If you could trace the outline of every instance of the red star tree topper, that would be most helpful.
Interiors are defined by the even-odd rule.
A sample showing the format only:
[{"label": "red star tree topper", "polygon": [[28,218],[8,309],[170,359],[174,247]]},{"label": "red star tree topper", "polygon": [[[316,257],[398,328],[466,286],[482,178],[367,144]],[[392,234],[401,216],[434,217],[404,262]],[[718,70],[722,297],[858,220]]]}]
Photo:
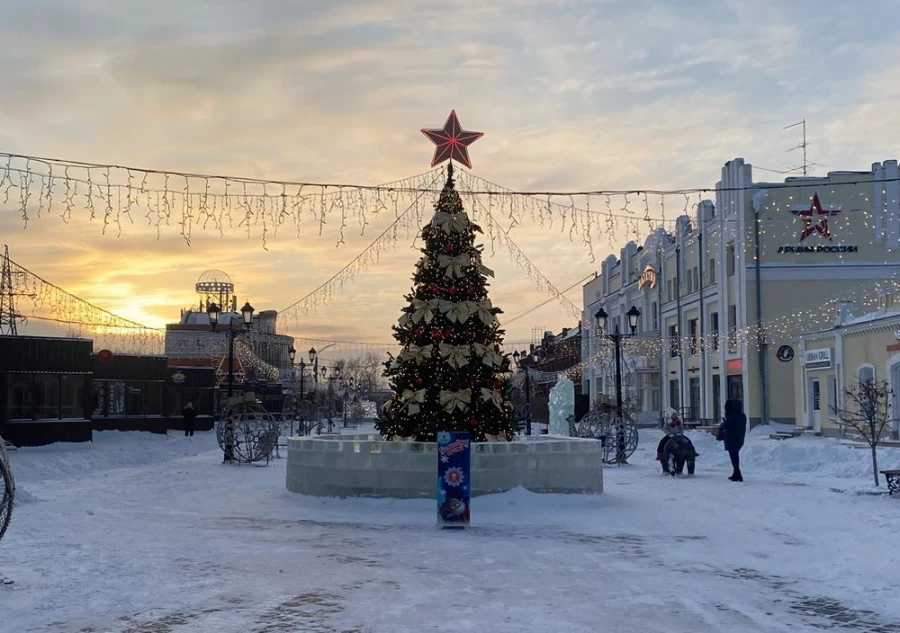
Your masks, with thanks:
[{"label": "red star tree topper", "polygon": [[[804,228],[801,233],[800,238],[801,242],[814,233],[818,233],[829,240],[833,240],[832,239],[828,223],[828,217],[840,213],[840,210],[824,210],[817,195],[815,193],[809,210],[792,210],[793,214],[803,217],[804,221]],[[818,221],[814,223],[813,218],[817,217]]]},{"label": "red star tree topper", "polygon": [[446,160],[455,160],[469,169],[472,167],[467,148],[472,143],[483,136],[482,132],[465,131],[459,122],[455,110],[452,110],[442,129],[422,129],[421,132],[431,140],[436,146],[431,166],[435,166]]}]

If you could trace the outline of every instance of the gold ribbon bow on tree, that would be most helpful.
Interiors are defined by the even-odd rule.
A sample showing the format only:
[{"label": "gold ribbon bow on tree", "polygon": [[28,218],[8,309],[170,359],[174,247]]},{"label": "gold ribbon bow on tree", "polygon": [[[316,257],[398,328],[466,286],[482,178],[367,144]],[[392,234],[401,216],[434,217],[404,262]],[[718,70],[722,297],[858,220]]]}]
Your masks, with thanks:
[{"label": "gold ribbon bow on tree", "polygon": [[456,392],[441,390],[439,393],[439,400],[445,411],[452,414],[457,407],[462,411],[466,410],[471,402],[471,389],[467,388]]},{"label": "gold ribbon bow on tree", "polygon": [[433,344],[426,345],[421,347],[411,343],[406,350],[400,354],[400,358],[405,361],[408,360],[413,360],[418,365],[423,363],[431,356],[433,348]]},{"label": "gold ribbon bow on tree", "polygon": [[437,211],[432,222],[432,226],[442,228],[444,232],[448,234],[454,231],[463,231],[467,228],[469,221],[467,214],[465,212],[451,213],[441,211]]},{"label": "gold ribbon bow on tree", "polygon": [[467,252],[454,257],[442,253],[438,257],[439,266],[445,269],[445,276],[452,278],[464,278],[463,267],[467,267],[471,265],[471,257]]},{"label": "gold ribbon bow on tree", "polygon": [[498,390],[492,390],[485,388],[481,388],[481,394],[483,402],[492,402],[502,413],[503,409],[503,394]]},{"label": "gold ribbon bow on tree", "polygon": [[466,301],[470,314],[477,315],[480,320],[486,325],[490,325],[494,322],[496,318],[493,312],[493,307],[490,299],[485,299],[481,301]]},{"label": "gold ribbon bow on tree", "polygon": [[477,355],[481,356],[483,364],[487,365],[489,367],[496,365],[498,367],[502,366],[503,362],[503,356],[496,351],[493,346],[488,346],[476,343],[475,342],[474,348]]},{"label": "gold ribbon bow on tree", "polygon": [[456,322],[463,324],[470,318],[469,302],[463,301],[459,302],[455,302],[444,300],[440,300],[440,311],[452,322]]},{"label": "gold ribbon bow on tree", "polygon": [[439,346],[439,350],[441,355],[451,367],[458,368],[465,366],[468,362],[468,354],[469,350],[467,345],[454,346],[442,343]]},{"label": "gold ribbon bow on tree", "polygon": [[424,404],[426,389],[422,389],[414,392],[410,390],[405,390],[401,397],[401,402],[407,405],[407,410],[410,415],[417,415],[421,410],[419,405]]},{"label": "gold ribbon bow on tree", "polygon": [[412,311],[410,317],[413,323],[417,323],[424,319],[425,323],[430,323],[433,319],[438,308],[438,299],[432,299],[426,300],[412,299],[411,306]]}]

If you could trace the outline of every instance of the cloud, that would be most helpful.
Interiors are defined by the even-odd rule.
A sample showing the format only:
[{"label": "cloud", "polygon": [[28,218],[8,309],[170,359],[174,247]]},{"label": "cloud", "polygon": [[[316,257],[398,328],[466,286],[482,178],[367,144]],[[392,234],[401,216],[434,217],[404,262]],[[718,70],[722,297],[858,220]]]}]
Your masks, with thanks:
[{"label": "cloud", "polygon": [[[900,70],[894,45],[898,27],[849,6],[767,0],[664,2],[503,0],[446,5],[423,0],[372,2],[342,0],[184,3],[180,0],[128,3],[15,0],[5,7],[0,29],[4,102],[0,114],[0,150],[181,171],[325,182],[377,183],[425,171],[432,150],[418,128],[440,126],[450,108],[456,108],[465,127],[487,133],[471,150],[477,174],[511,188],[533,190],[653,189],[715,185],[722,163],[738,156],[771,168],[786,168],[795,159],[784,151],[797,142],[782,126],[808,118],[812,159],[834,169],[860,169],[893,155],[899,139],[892,118]],[[51,281],[113,311],[165,321],[195,300],[192,283],[207,268],[224,268],[259,308],[283,308],[318,286],[359,253],[390,220],[374,217],[364,236],[349,230],[341,248],[333,224],[320,237],[312,223],[270,238],[267,251],[232,228],[224,236],[197,228],[189,246],[170,225],[160,235],[139,216],[117,238],[80,208],[69,225],[50,214],[22,230],[15,199],[0,206],[0,229],[16,259]],[[387,342],[417,255],[405,238],[325,307],[290,328],[296,335]],[[530,220],[512,230],[513,240],[558,287],[566,287],[597,269],[580,240]],[[503,251],[486,262],[498,272],[491,293],[510,316],[547,299]],[[647,231],[639,222],[620,221],[609,229],[599,218],[593,239],[596,261]],[[528,341],[533,325],[555,330],[573,323],[552,303],[510,324],[509,338]],[[666,199],[667,218],[690,209],[688,200]],[[612,211],[627,215],[616,198]]]}]

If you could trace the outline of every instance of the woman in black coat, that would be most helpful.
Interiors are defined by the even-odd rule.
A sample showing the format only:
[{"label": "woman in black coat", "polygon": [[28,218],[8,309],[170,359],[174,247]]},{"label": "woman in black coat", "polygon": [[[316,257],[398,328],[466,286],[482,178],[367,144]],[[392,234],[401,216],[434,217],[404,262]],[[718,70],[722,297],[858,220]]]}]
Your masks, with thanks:
[{"label": "woman in black coat", "polygon": [[739,454],[745,440],[747,419],[742,410],[742,402],[738,400],[728,400],[725,404],[725,416],[723,424],[724,438],[724,446],[730,457],[733,468],[733,474],[728,478],[732,481],[742,482],[743,478],[740,468],[740,459]]}]

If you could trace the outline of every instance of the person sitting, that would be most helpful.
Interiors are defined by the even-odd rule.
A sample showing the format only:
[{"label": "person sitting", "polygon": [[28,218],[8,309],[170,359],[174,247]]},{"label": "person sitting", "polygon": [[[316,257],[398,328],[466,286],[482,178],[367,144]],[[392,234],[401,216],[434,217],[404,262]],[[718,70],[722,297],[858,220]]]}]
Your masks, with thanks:
[{"label": "person sitting", "polygon": [[668,408],[665,413],[663,429],[665,434],[658,444],[656,457],[656,461],[662,461],[663,451],[666,443],[672,437],[684,434],[684,429],[678,413],[672,408]]}]

